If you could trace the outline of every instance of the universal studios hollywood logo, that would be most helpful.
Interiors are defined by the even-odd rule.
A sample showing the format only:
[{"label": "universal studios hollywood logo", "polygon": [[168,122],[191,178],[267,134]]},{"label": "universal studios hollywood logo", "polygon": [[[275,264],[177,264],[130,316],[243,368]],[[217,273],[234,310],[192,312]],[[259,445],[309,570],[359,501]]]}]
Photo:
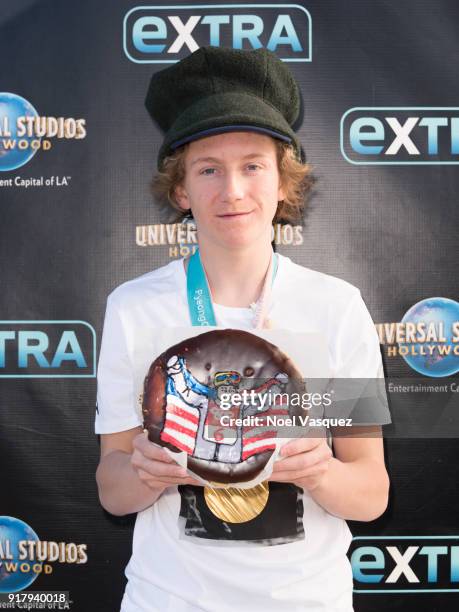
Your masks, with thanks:
[{"label": "universal studios hollywood logo", "polygon": [[312,22],[310,13],[300,4],[249,4],[193,4],[150,6],[137,6],[126,13],[123,24],[123,47],[126,57],[131,61],[137,63],[175,63],[204,45],[219,46],[237,49],[252,49],[265,48],[277,54],[281,60],[289,62],[308,62],[312,60]]},{"label": "universal studios hollywood logo", "polygon": [[[136,245],[141,247],[154,246],[169,246],[169,258],[187,257],[191,255],[196,251],[198,242],[196,225],[192,220],[187,222],[167,224],[141,225],[136,226]],[[303,227],[300,225],[282,224],[278,223],[272,226],[271,235],[271,241],[277,246],[299,246],[303,244]]]},{"label": "universal studios hollywood logo", "polygon": [[400,322],[381,323],[376,325],[379,337],[380,343],[385,346],[386,353],[389,358],[401,356],[412,369],[428,377],[442,377],[451,376],[459,372],[459,303],[451,299],[440,297],[433,297],[422,300],[411,307],[405,314]]},{"label": "universal studios hollywood logo", "polygon": [[[53,563],[77,565],[87,564],[88,559],[86,542],[82,544],[41,540],[31,526],[16,517],[6,516],[0,516],[0,593],[17,593],[30,586],[40,574],[47,575],[53,572]],[[69,609],[68,605],[57,608],[60,609]],[[44,609],[45,605],[37,606]],[[28,607],[24,604],[24,609]]]},{"label": "universal studios hollywood logo", "polygon": [[41,116],[30,102],[17,94],[8,92],[0,92],[0,171],[10,171],[22,167],[31,160],[38,150],[46,151],[52,148],[53,139],[73,140],[84,139],[86,135],[86,120],[81,118],[65,117]]}]

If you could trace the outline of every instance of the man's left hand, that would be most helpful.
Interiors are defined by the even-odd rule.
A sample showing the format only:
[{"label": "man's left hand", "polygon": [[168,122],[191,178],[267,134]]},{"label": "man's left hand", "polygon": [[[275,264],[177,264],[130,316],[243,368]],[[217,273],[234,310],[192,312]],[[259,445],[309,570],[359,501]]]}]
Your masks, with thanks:
[{"label": "man's left hand", "polygon": [[282,460],[278,460],[274,462],[273,471],[269,480],[281,482],[291,482],[304,489],[311,491],[322,483],[328,472],[329,464],[333,455],[325,437],[322,438],[304,438],[293,440],[285,444],[281,449],[279,456]]}]

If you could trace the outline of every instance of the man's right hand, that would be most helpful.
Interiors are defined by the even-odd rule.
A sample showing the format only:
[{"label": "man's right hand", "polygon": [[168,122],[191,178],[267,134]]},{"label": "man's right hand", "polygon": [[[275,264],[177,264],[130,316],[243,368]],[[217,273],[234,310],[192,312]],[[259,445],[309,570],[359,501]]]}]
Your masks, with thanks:
[{"label": "man's right hand", "polygon": [[149,441],[146,432],[139,426],[128,430],[111,434],[101,434],[101,456],[96,476],[101,504],[109,512],[116,515],[123,515],[140,511],[154,504],[168,486],[187,484],[200,485],[198,481],[189,477],[183,469],[171,458],[165,450]]},{"label": "man's right hand", "polygon": [[168,454],[164,449],[149,441],[146,432],[142,432],[135,437],[133,441],[133,452],[131,456],[131,464],[142,483],[153,489],[159,489],[163,490],[169,486],[182,484],[200,485],[200,482],[194,479],[188,475],[186,470],[177,464]]}]

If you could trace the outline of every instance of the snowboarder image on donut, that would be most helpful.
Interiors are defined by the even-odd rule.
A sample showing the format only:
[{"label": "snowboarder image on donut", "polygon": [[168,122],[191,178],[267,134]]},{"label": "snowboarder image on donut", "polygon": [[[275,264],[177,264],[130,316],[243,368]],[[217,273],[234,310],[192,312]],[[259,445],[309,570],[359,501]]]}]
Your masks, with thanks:
[{"label": "snowboarder image on donut", "polygon": [[255,400],[248,403],[224,409],[221,405],[222,396],[238,393],[242,375],[235,371],[216,372],[213,379],[213,385],[206,385],[198,381],[187,368],[186,361],[182,356],[174,355],[167,361],[166,404],[166,415],[161,437],[164,442],[168,442],[196,458],[231,463],[239,463],[252,455],[275,447],[276,432],[274,428],[262,425],[250,427],[244,427],[238,424],[222,427],[220,419],[224,415],[234,419],[243,419],[247,416],[262,414],[288,414],[288,409],[281,406],[272,407],[269,402],[261,403],[261,397],[269,392],[280,393],[285,387],[289,377],[284,373],[279,373],[258,386],[247,390],[255,392],[250,396]]}]

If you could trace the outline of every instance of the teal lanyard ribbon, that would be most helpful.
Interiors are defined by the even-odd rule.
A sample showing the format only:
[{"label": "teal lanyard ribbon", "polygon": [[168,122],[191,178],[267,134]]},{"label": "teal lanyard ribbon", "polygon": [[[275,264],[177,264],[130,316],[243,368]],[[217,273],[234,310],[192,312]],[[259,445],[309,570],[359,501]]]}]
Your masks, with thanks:
[{"label": "teal lanyard ribbon", "polygon": [[[207,280],[201,260],[198,248],[188,261],[187,280],[187,292],[188,306],[191,322],[193,326],[217,326],[217,323],[211,297],[210,289]],[[278,258],[276,254],[273,254],[272,279],[273,284],[278,268]]]}]

